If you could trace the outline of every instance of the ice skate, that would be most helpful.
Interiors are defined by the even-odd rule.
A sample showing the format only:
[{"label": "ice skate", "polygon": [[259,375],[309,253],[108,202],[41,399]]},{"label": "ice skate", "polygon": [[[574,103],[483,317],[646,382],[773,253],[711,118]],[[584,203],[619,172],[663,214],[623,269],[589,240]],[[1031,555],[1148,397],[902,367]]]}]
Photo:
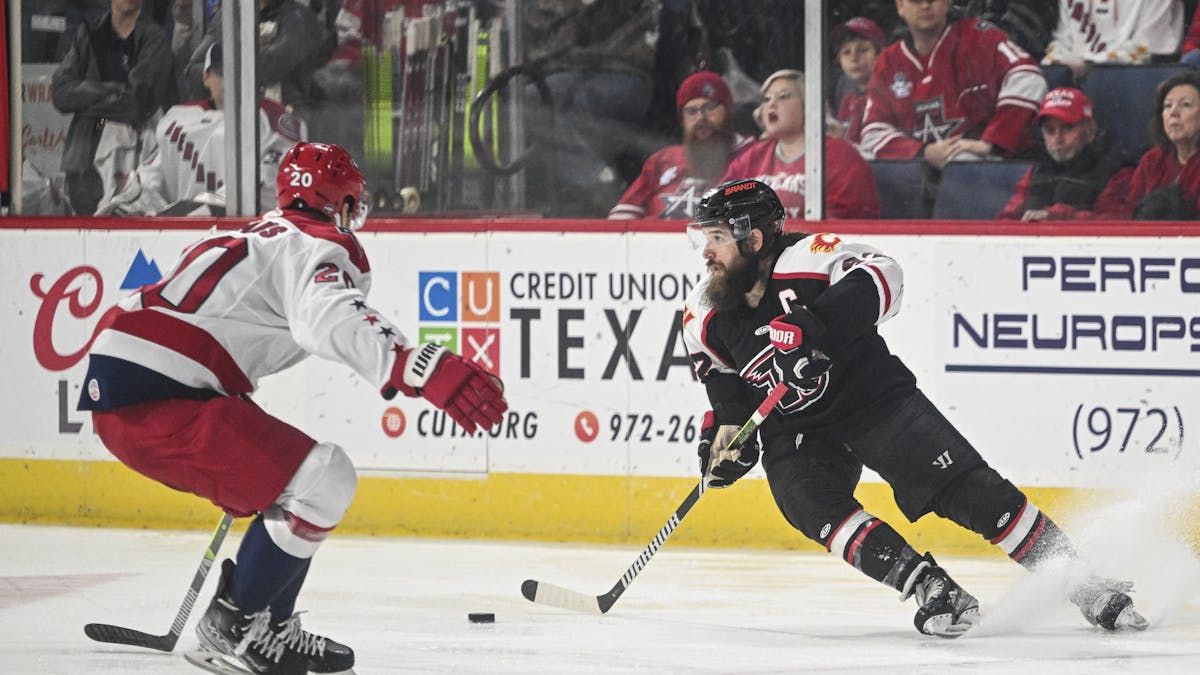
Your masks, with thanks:
[{"label": "ice skate", "polygon": [[307,670],[312,673],[333,673],[352,674],[355,661],[354,651],[348,646],[323,636],[314,634],[302,629],[300,618],[302,612],[298,612],[290,618],[278,623],[274,629],[278,637],[290,651],[297,652],[307,659]]},{"label": "ice skate", "polygon": [[1133,587],[1132,582],[1119,581],[1095,576],[1091,576],[1071,592],[1070,599],[1080,610],[1085,619],[1094,626],[1099,626],[1109,631],[1116,631],[1124,629],[1145,630],[1150,623],[1133,607],[1133,602],[1128,593]]},{"label": "ice skate", "polygon": [[901,595],[902,602],[915,595],[919,606],[914,619],[915,626],[921,633],[947,638],[955,638],[969,630],[978,622],[979,608],[978,601],[958,585],[936,562],[930,555],[926,554],[924,559],[910,575]]},{"label": "ice skate", "polygon": [[308,673],[306,656],[288,645],[272,625],[269,610],[246,614],[234,604],[229,589],[235,566],[234,561],[226,559],[222,564],[222,572],[215,596],[195,629],[202,649],[184,656],[190,663],[215,673],[239,673],[244,672],[275,675],[295,675]]}]

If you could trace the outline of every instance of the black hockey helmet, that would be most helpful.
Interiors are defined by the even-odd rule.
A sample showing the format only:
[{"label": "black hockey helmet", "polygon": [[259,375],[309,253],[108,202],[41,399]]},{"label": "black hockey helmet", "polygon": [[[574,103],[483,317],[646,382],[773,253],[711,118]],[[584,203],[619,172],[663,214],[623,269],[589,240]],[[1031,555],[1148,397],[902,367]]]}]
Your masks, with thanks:
[{"label": "black hockey helmet", "polygon": [[741,245],[754,229],[760,229],[763,237],[763,252],[768,251],[783,232],[785,211],[775,191],[765,183],[751,179],[738,179],[713,187],[704,194],[697,208],[695,219],[688,226],[689,237],[697,248],[703,248],[707,240],[706,229],[716,227],[728,228],[731,236],[738,243],[740,252],[745,256],[751,253]]}]

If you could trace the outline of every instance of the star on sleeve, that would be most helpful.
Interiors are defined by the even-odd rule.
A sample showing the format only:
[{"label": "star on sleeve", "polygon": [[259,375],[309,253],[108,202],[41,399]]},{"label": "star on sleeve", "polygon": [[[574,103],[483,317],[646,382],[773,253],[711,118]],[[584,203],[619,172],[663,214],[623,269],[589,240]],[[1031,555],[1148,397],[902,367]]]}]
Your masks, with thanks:
[{"label": "star on sleeve", "polygon": [[379,329],[381,334],[382,335],[389,338],[394,336],[394,331],[391,327],[384,326]]}]

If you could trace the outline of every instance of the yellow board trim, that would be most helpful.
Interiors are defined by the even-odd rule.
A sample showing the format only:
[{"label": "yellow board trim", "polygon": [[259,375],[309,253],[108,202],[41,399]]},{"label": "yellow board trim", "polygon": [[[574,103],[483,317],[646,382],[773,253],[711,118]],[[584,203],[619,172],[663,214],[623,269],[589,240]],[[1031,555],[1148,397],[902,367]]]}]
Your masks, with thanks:
[{"label": "yellow board trim", "polygon": [[[690,478],[597,476],[501,473],[475,479],[360,477],[356,500],[336,532],[347,535],[454,537],[645,545],[696,483]],[[0,459],[0,522],[162,529],[210,529],[220,513],[206,500],[171,490],[115,462]],[[777,510],[765,480],[745,480],[731,489],[709,491],[671,538],[675,545],[804,550],[821,550],[789,526]],[[915,525],[908,523],[894,504],[889,486],[864,482],[856,493],[866,510],[890,523],[917,549],[957,555],[1000,555],[999,551],[979,537],[942,518],[927,516]],[[1025,491],[1042,510],[1059,519],[1069,519],[1099,494],[1095,491],[1061,488],[1030,488]]]}]

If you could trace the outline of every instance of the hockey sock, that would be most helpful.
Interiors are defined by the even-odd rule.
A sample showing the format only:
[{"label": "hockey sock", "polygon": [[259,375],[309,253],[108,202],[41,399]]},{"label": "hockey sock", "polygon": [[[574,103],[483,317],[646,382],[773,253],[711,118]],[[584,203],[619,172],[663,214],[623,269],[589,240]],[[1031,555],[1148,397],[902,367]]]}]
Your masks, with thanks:
[{"label": "hockey sock", "polygon": [[272,621],[277,622],[290,618],[294,614],[296,600],[306,578],[312,559],[305,559],[302,568],[289,585],[280,592],[270,603]]},{"label": "hockey sock", "polygon": [[1026,498],[1016,515],[1009,520],[999,534],[989,540],[993,544],[997,545],[1016,562],[1029,569],[1033,569],[1046,560],[1060,556],[1075,557],[1076,553],[1065,534],[1054,522]]},{"label": "hockey sock", "polygon": [[[300,585],[292,583],[308,568],[310,560],[290,555],[277,546],[266,531],[261,513],[250,525],[238,551],[231,593],[235,604],[247,614],[267,608],[277,599],[285,605],[293,605]],[[291,592],[291,600],[284,600],[281,596],[285,590]]]},{"label": "hockey sock", "polygon": [[860,509],[846,518],[836,529],[831,532],[825,542],[827,549],[871,578],[899,590],[912,571],[921,562],[921,558],[890,525]]},{"label": "hockey sock", "polygon": [[1001,549],[1014,560],[1028,568],[1032,568],[1049,558],[1060,556],[1074,557],[1075,553],[1065,534],[1014,485],[988,466],[983,465],[966,472],[938,495],[933,504],[935,512],[980,535]]}]

